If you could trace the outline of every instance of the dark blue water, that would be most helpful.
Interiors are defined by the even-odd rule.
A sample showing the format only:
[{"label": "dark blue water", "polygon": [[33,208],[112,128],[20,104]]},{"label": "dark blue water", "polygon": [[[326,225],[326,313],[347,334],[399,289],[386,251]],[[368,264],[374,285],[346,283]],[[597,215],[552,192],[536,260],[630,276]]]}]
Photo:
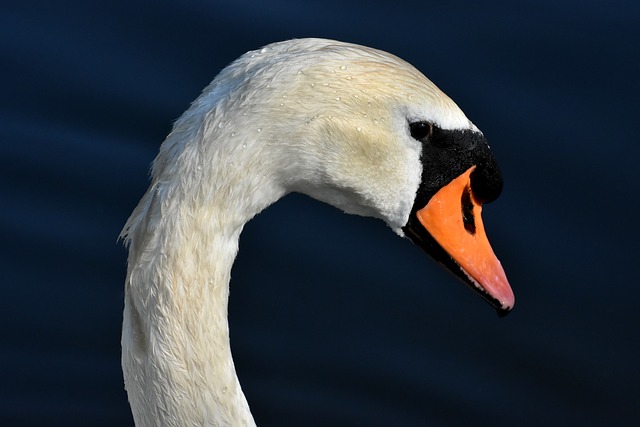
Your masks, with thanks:
[{"label": "dark blue water", "polygon": [[0,252],[2,297],[0,301],[0,426],[132,426],[119,364],[119,343],[126,253],[115,237],[147,186],[147,169],[170,126],[221,68],[243,52],[277,40],[308,36],[335,38],[383,48],[413,63],[454,99],[489,138],[507,181],[502,198],[485,208],[486,227],[517,295],[516,310],[504,319],[415,248],[377,221],[348,216],[302,196],[289,196],[246,226],[233,276],[231,306],[232,343],[242,384],[259,426],[491,426],[640,425],[640,347],[638,217],[638,127],[640,7],[633,1],[442,2],[314,0],[299,2],[235,1],[223,2],[14,2],[0,6]]}]

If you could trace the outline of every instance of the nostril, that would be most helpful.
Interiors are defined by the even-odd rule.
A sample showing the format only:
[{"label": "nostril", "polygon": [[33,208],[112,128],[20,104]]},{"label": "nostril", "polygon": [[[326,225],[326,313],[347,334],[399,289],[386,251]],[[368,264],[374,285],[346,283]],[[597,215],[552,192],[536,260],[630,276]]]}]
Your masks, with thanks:
[{"label": "nostril", "polygon": [[471,198],[471,189],[468,185],[464,190],[462,194],[461,201],[461,208],[462,216],[464,227],[471,235],[475,235],[476,231],[475,219],[473,209],[473,202]]}]

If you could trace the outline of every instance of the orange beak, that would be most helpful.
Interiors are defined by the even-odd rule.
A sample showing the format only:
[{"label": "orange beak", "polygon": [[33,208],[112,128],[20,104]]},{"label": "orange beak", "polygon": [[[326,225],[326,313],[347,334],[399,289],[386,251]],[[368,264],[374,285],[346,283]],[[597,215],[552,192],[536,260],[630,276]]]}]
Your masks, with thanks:
[{"label": "orange beak", "polygon": [[487,238],[481,216],[482,205],[475,200],[471,188],[471,181],[470,177],[475,165],[442,188],[431,198],[426,206],[416,212],[417,218],[422,225],[455,262],[470,281],[482,295],[505,314],[514,307],[515,298],[500,262],[495,255]]}]

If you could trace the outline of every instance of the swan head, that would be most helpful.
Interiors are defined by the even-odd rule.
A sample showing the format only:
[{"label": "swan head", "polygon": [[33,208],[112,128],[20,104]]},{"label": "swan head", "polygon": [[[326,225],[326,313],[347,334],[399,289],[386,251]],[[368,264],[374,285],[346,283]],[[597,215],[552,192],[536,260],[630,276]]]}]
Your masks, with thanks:
[{"label": "swan head", "polygon": [[[247,53],[222,71],[192,108],[226,112],[213,115],[221,124],[208,123],[209,129],[225,128],[236,146],[251,144],[260,159],[244,166],[244,170],[257,170],[268,164],[259,175],[283,193],[301,192],[353,214],[377,217],[385,221],[396,233],[409,238],[479,293],[501,313],[507,313],[514,305],[514,297],[501,266],[489,245],[481,219],[481,205],[497,198],[502,188],[500,172],[484,136],[453,101],[410,64],[385,52],[361,46],[323,39],[303,39],[272,44],[260,50]],[[231,114],[236,118],[231,129],[221,123]]]}]

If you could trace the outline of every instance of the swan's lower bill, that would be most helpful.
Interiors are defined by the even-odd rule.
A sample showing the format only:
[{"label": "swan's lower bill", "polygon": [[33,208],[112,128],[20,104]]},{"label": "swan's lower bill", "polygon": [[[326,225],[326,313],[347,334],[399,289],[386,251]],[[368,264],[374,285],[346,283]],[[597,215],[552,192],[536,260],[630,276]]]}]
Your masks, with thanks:
[{"label": "swan's lower bill", "polygon": [[[500,262],[495,255],[486,235],[481,216],[482,205],[474,197],[471,184],[471,175],[476,166],[473,166],[436,192],[425,207],[415,212],[416,218],[430,236],[455,264],[448,262],[433,254],[436,258],[470,285],[497,309],[500,314],[505,314],[514,307],[515,298]],[[427,252],[432,252],[433,248],[426,245]],[[415,239],[424,244],[424,239]],[[459,273],[453,268],[458,266]],[[419,225],[414,223],[414,228]]]}]

